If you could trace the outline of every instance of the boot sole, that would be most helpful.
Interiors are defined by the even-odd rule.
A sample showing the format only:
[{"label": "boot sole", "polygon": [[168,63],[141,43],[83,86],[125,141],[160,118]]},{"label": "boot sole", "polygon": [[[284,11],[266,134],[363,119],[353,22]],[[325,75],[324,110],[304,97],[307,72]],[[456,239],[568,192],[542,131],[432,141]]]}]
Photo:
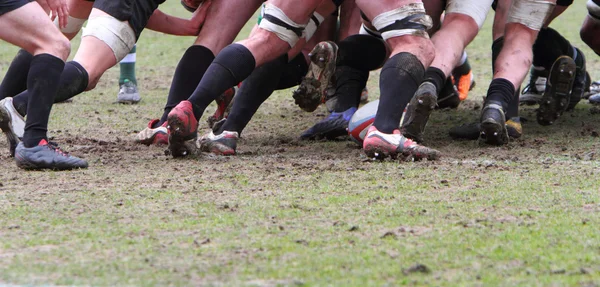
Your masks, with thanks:
[{"label": "boot sole", "polygon": [[550,72],[549,81],[547,85],[546,91],[541,99],[539,108],[537,114],[537,120],[540,125],[552,125],[562,114],[568,108],[571,95],[571,90],[573,85],[576,68],[576,63],[570,58],[562,55],[554,64]]},{"label": "boot sole", "polygon": [[404,136],[409,138],[420,143],[423,141],[424,130],[427,124],[429,118],[435,107],[437,103],[437,97],[430,93],[423,93],[425,94],[418,95],[411,101],[410,105],[415,106],[415,110],[412,113],[409,119],[407,119],[406,124],[403,124],[402,133]]}]

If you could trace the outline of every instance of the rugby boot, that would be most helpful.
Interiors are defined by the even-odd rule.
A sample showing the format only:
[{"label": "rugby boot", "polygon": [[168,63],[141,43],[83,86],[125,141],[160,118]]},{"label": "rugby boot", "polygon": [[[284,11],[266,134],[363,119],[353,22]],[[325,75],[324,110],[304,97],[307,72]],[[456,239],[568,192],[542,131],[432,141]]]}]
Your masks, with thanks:
[{"label": "rugby boot", "polygon": [[[463,124],[453,128],[449,131],[449,135],[454,139],[475,140],[479,139],[481,132],[481,124],[478,122],[471,122],[473,123]],[[507,120],[506,125],[507,131],[509,137],[514,139],[522,137],[522,126],[519,117],[514,117]]]},{"label": "rugby boot", "polygon": [[143,130],[139,132],[136,136],[135,142],[149,146],[150,145],[168,145],[168,135],[167,122],[164,122],[162,125],[155,127],[159,120],[160,119],[154,119],[148,123],[148,126]]},{"label": "rugby boot", "polygon": [[184,100],[174,107],[168,115],[167,126],[169,136],[168,139],[168,149],[173,157],[181,157],[189,155],[192,152],[189,148],[187,141],[195,140],[197,137],[198,121],[195,117],[193,112],[192,103],[186,100]]},{"label": "rugby boot", "polygon": [[61,150],[57,145],[49,143],[44,139],[39,142],[38,145],[27,149],[22,143],[18,143],[15,154],[15,161],[18,167],[25,169],[37,170],[40,169],[65,170],[80,168],[87,168],[88,164],[85,160],[68,154],[68,153]]},{"label": "rugby boot", "polygon": [[400,155],[411,159],[418,160],[426,158],[430,160],[434,160],[439,158],[440,152],[434,149],[420,145],[410,139],[403,136],[398,129],[394,130],[392,134],[386,134],[379,131],[375,126],[371,126],[368,131],[363,142],[363,149],[367,156],[371,158],[384,159],[388,156],[395,160]]},{"label": "rugby boot", "polygon": [[224,131],[220,134],[216,135],[211,131],[196,141],[197,148],[204,152],[209,152],[218,155],[223,155],[228,156],[236,154],[237,141],[239,138],[238,132]]},{"label": "rugby boot", "polygon": [[230,88],[217,98],[215,101],[217,104],[217,108],[212,116],[207,119],[208,124],[211,129],[213,129],[215,124],[225,118],[229,112],[233,103],[233,99],[236,93],[236,88]]},{"label": "rugby boot", "polygon": [[475,83],[473,74],[471,69],[467,74],[463,75],[460,75],[452,76],[452,81],[455,86],[458,93],[459,99],[461,101],[463,101],[467,99],[469,92],[470,91],[475,87],[476,83]]},{"label": "rugby boot", "polygon": [[23,117],[17,112],[13,105],[13,101],[12,97],[8,97],[0,101],[0,128],[5,135],[9,144],[9,147],[11,156],[14,156],[15,150],[23,135],[25,126],[25,121]]},{"label": "rugby boot", "polygon": [[117,101],[118,103],[127,104],[136,104],[140,102],[141,98],[136,84],[128,80],[125,80],[124,84],[120,86],[120,89],[117,96]]},{"label": "rugby boot", "polygon": [[432,112],[435,108],[437,103],[437,93],[435,85],[426,81],[421,84],[408,105],[401,126],[401,133],[406,137],[419,143],[423,143],[423,136],[427,123]]},{"label": "rugby boot", "polygon": [[573,110],[575,107],[582,99],[586,89],[587,77],[586,64],[586,60],[584,55],[582,51],[577,48],[575,48],[577,52],[577,56],[575,60],[576,66],[576,70],[575,75],[572,86],[571,94],[568,106],[567,111]]},{"label": "rugby boot", "polygon": [[317,123],[313,126],[301,134],[300,138],[304,140],[319,139],[325,138],[326,139],[331,140],[341,136],[347,136],[348,134],[347,130],[349,122],[353,114],[356,112],[357,108],[353,107],[343,112],[333,112],[326,118]]},{"label": "rugby boot", "polygon": [[506,125],[505,113],[501,103],[494,101],[488,101],[485,105],[482,111],[480,119],[480,128],[481,138],[487,143],[493,145],[502,145],[507,144],[509,139],[507,130]]},{"label": "rugby boot", "polygon": [[534,68],[532,68],[530,73],[530,77],[529,82],[525,87],[522,92],[519,98],[519,103],[522,105],[534,105],[538,104],[542,97],[545,90],[548,74],[546,70],[542,70]]},{"label": "rugby boot", "polygon": [[437,97],[437,104],[436,109],[444,109],[446,108],[455,109],[459,106],[461,102],[460,97],[456,88],[453,84],[450,78],[446,80],[444,85],[439,93]]},{"label": "rugby boot", "polygon": [[317,44],[313,50],[309,53],[310,63],[308,72],[297,89],[293,93],[293,97],[297,105],[302,109],[308,112],[314,111],[322,103],[324,103],[327,97],[335,94],[335,84],[333,79],[336,63],[338,47],[334,42],[329,41],[325,41]]},{"label": "rugby boot", "polygon": [[568,108],[572,89],[576,71],[576,64],[569,56],[560,56],[554,63],[551,69],[544,94],[541,100],[537,113],[537,122],[541,125],[552,125],[562,114]]}]

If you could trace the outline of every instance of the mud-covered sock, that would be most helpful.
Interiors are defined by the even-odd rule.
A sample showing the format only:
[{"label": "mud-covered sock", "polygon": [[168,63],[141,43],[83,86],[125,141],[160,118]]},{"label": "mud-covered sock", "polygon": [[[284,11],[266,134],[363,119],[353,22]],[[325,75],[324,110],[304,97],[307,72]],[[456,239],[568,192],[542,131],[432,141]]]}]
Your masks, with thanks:
[{"label": "mud-covered sock", "polygon": [[570,42],[554,29],[549,27],[547,28],[542,28],[539,33],[537,38],[533,46],[533,65],[539,67],[543,67],[549,72],[555,60],[559,57],[565,55],[573,58],[574,54],[574,50]]},{"label": "mud-covered sock", "polygon": [[27,89],[27,78],[33,56],[33,55],[26,51],[22,49],[20,49],[10,65],[0,86],[0,99],[3,99],[7,97],[13,97]]},{"label": "mud-covered sock", "polygon": [[347,66],[337,66],[335,73],[336,82],[335,103],[332,110],[334,112],[343,112],[351,108],[358,108],[362,92],[365,87],[369,77],[369,71],[362,70]]},{"label": "mud-covered sock", "polygon": [[[67,100],[85,91],[88,85],[88,73],[80,64],[74,61],[70,61],[65,64],[58,83],[58,89],[55,94],[54,98],[54,102],[57,103]],[[13,98],[13,105],[20,114],[24,116],[28,109],[29,98],[31,97],[31,91],[26,90]]]},{"label": "mud-covered sock", "polygon": [[515,87],[511,82],[506,79],[501,78],[497,78],[492,80],[488,89],[487,96],[485,102],[486,104],[491,102],[500,103],[502,106],[505,112],[508,110],[509,104],[515,96]]},{"label": "mud-covered sock", "polygon": [[282,56],[255,69],[246,80],[244,80],[236,96],[229,114],[225,122],[216,134],[221,134],[224,130],[229,131],[235,131],[241,133],[254,115],[260,106],[273,92],[277,86],[283,71],[288,63],[287,54]]},{"label": "mud-covered sock", "polygon": [[402,52],[391,57],[384,65],[380,74],[380,90],[381,94],[378,109],[374,123],[374,126],[381,132],[390,134],[399,127],[401,117],[406,106],[409,102],[418,88],[424,77],[425,72],[424,66],[415,55],[406,52]]},{"label": "mud-covered sock", "polygon": [[182,57],[177,66],[175,71],[162,117],[155,127],[159,126],[166,122],[170,111],[178,104],[182,101],[187,99],[195,90],[203,76],[215,57],[211,50],[201,45],[195,45],[188,48]]},{"label": "mud-covered sock", "polygon": [[306,59],[301,52],[300,54],[293,58],[286,66],[282,72],[278,85],[276,89],[277,90],[287,89],[298,85],[301,83],[302,79],[308,71],[308,65]]},{"label": "mud-covered sock", "polygon": [[456,80],[457,79],[463,75],[467,75],[471,70],[471,68],[466,51],[463,51],[462,57],[457,66],[453,69],[452,74]]},{"label": "mud-covered sock", "polygon": [[193,93],[188,99],[192,104],[194,115],[198,120],[201,117],[206,107],[220,95],[228,89],[238,84],[250,75],[255,68],[256,62],[254,57],[250,51],[244,46],[240,44],[232,44],[223,49],[217,56],[207,70],[204,76]]},{"label": "mud-covered sock", "polygon": [[25,130],[23,137],[23,143],[25,147],[31,147],[35,146],[43,139],[47,138],[47,130],[48,122],[51,110],[58,87],[61,74],[65,66],[65,62],[61,59],[49,54],[40,54],[33,57],[28,75],[27,86],[30,93],[28,109]]},{"label": "mud-covered sock", "polygon": [[440,91],[444,86],[446,82],[447,77],[444,75],[443,71],[438,68],[434,67],[430,67],[426,70],[425,74],[425,78],[424,81],[431,82],[436,87],[436,91]]},{"label": "mud-covered sock", "polygon": [[137,85],[137,81],[135,73],[136,55],[136,49],[137,45],[134,45],[131,51],[121,60],[120,65],[120,70],[119,85],[123,85],[125,82],[127,80]]}]

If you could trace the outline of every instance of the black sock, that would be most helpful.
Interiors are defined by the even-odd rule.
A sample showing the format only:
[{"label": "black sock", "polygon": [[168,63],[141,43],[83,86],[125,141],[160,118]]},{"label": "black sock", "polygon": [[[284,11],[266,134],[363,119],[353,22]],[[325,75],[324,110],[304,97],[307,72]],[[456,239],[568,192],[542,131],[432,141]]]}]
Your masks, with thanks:
[{"label": "black sock", "polygon": [[3,99],[7,97],[13,97],[27,89],[27,78],[33,56],[33,55],[26,51],[21,48],[11,63],[0,86],[0,99]]},{"label": "black sock", "polygon": [[564,55],[573,58],[574,56],[574,50],[570,42],[554,29],[547,27],[549,28],[542,28],[539,33],[537,38],[533,46],[533,60],[532,64],[537,67],[544,67],[548,72],[557,58]]},{"label": "black sock", "polygon": [[38,145],[41,140],[47,138],[47,129],[50,113],[58,87],[59,80],[65,64],[61,59],[49,54],[41,54],[33,57],[28,75],[28,90],[30,94],[25,130],[23,138],[23,143],[25,147],[32,147]]},{"label": "black sock", "polygon": [[513,84],[509,81],[505,79],[501,78],[496,78],[498,79],[493,79],[489,86],[485,103],[493,102],[501,104],[505,112],[508,110],[509,103],[512,101],[515,95],[515,88]]},{"label": "black sock", "polygon": [[255,69],[248,78],[243,81],[234,102],[230,112],[225,122],[217,133],[218,135],[224,131],[235,131],[241,134],[242,131],[249,122],[260,106],[273,92],[278,85],[282,72],[288,63],[287,54],[282,56]]},{"label": "black sock", "polygon": [[426,70],[425,75],[425,80],[423,81],[427,81],[433,83],[436,88],[437,93],[443,88],[447,78],[445,74],[438,68],[434,67],[430,67]]},{"label": "black sock", "polygon": [[300,54],[295,57],[288,63],[283,71],[276,89],[278,90],[287,89],[299,85],[304,77],[308,71],[308,65],[304,56],[301,52]]},{"label": "black sock", "polygon": [[377,114],[374,123],[378,130],[384,133],[391,133],[399,127],[401,117],[406,106],[409,102],[418,88],[424,77],[425,70],[423,65],[416,56],[410,53],[402,52],[390,58],[384,65],[380,74],[380,90],[381,94]]},{"label": "black sock", "polygon": [[163,114],[156,126],[162,125],[167,119],[169,112],[178,104],[182,101],[187,99],[195,90],[207,69],[214,59],[215,57],[211,50],[203,46],[195,45],[188,48],[177,65]]},{"label": "black sock", "polygon": [[[59,80],[58,89],[54,98],[55,103],[61,102],[71,98],[85,91],[88,85],[88,76],[87,72],[78,62],[70,61],[65,64]],[[13,98],[13,104],[15,108],[23,117],[28,110],[28,104],[31,91],[26,90]]]},{"label": "black sock", "polygon": [[256,63],[253,55],[246,47],[240,44],[232,44],[223,49],[217,56],[207,70],[204,76],[195,90],[188,100],[192,103],[194,115],[196,119],[200,119],[206,107],[220,95],[228,89],[238,84],[250,75],[255,68]]},{"label": "black sock", "polygon": [[362,70],[346,66],[337,66],[335,73],[336,83],[335,104],[332,110],[334,112],[343,112],[353,107],[358,108],[362,92],[365,87],[369,77],[369,71]]},{"label": "black sock", "polygon": [[341,41],[338,45],[339,49],[338,51],[337,66],[346,66],[365,71],[370,71],[380,68],[386,60],[387,52],[385,42],[378,38],[368,35],[352,35]]}]

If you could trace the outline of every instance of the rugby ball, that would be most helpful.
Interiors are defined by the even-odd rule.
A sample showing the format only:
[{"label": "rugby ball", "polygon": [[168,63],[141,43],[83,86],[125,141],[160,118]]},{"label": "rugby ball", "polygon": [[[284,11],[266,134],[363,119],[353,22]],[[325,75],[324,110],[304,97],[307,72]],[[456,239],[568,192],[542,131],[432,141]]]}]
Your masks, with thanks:
[{"label": "rugby ball", "polygon": [[368,130],[374,122],[378,107],[379,103],[379,100],[375,100],[368,103],[360,108],[354,113],[349,122],[348,127],[348,132],[351,139],[358,143],[362,145],[362,143]]},{"label": "rugby ball", "polygon": [[194,12],[201,6],[204,1],[205,0],[181,0],[181,3],[184,8],[190,12]]}]

